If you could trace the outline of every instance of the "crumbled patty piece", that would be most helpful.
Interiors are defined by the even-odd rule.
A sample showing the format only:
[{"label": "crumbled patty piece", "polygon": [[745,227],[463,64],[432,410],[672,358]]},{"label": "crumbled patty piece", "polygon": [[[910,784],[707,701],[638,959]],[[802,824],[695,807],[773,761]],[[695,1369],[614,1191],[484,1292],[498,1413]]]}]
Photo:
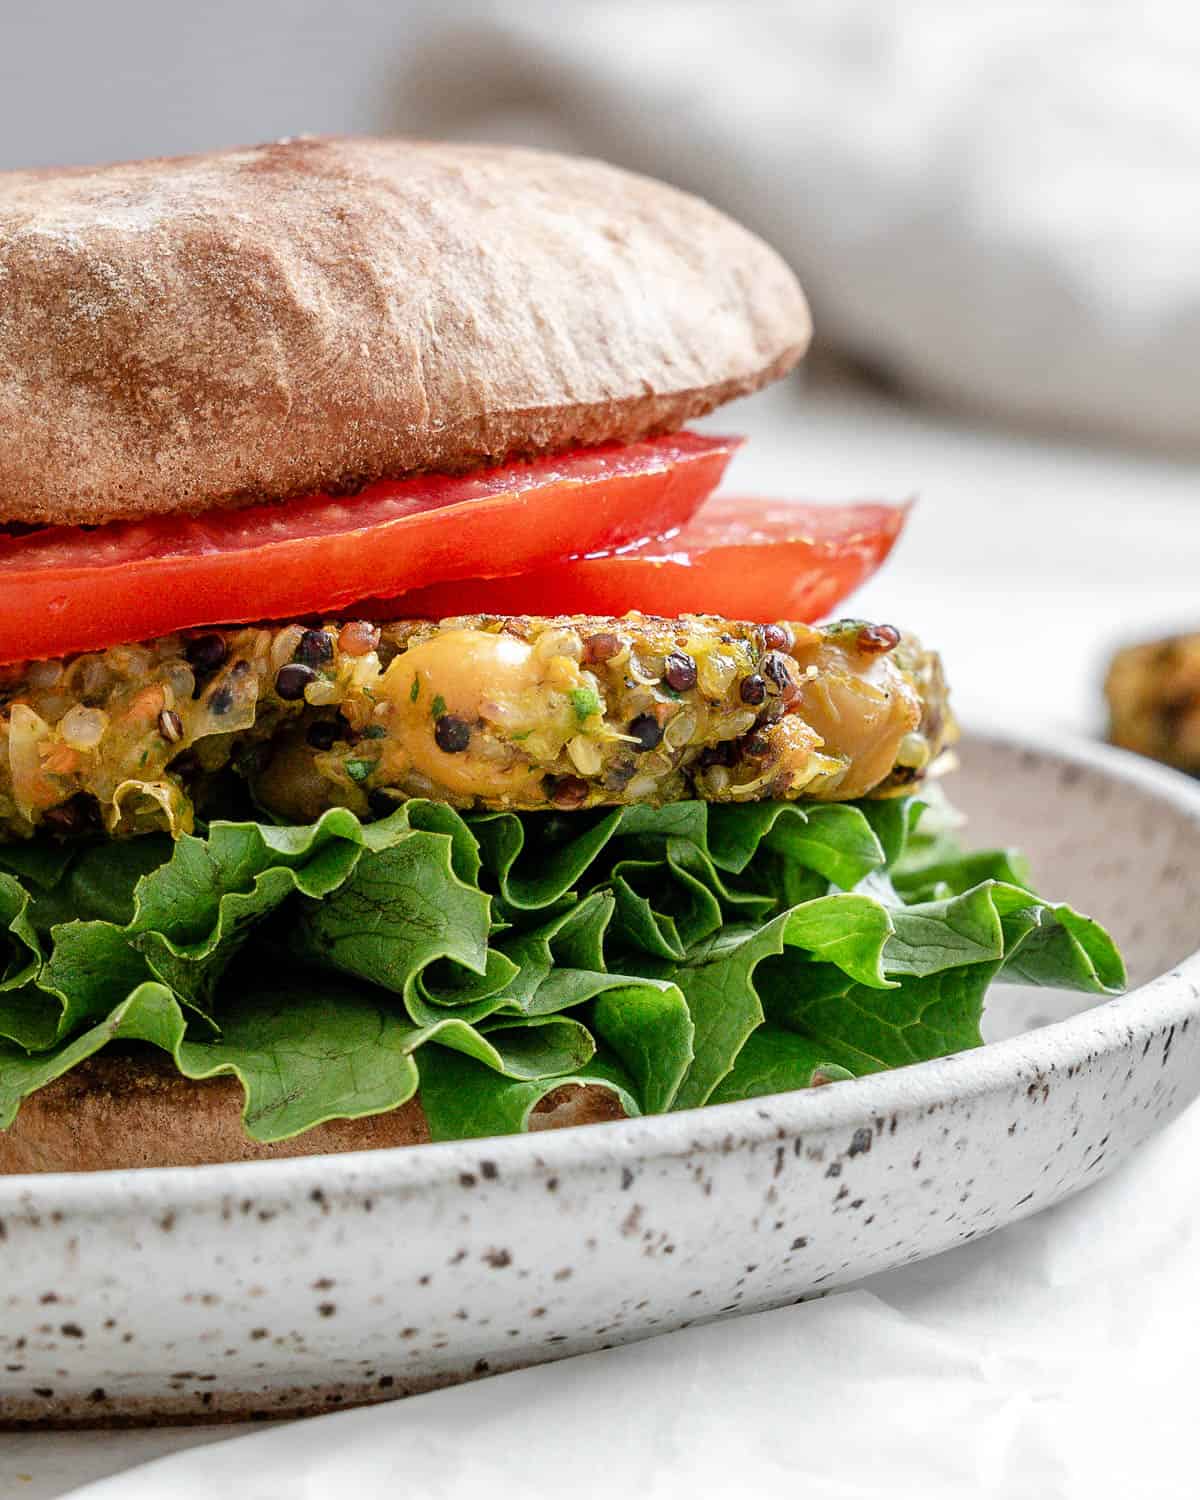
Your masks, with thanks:
[{"label": "crumbled patty piece", "polygon": [[938,658],[892,628],[848,620],[829,626],[745,624],[703,615],[666,619],[635,614],[620,618],[467,617],[449,620],[230,627],[0,670],[0,835],[20,839],[40,827],[60,834],[190,829],[194,802],[214,773],[230,766],[247,778],[260,805],[281,817],[307,822],[332,805],[378,816],[401,798],[421,796],[468,808],[535,810],[683,800],[849,799],[898,791],[919,779],[954,733]]},{"label": "crumbled patty piece", "polygon": [[1200,632],[1127,647],[1116,654],[1109,668],[1105,688],[1110,717],[1109,739],[1115,744],[1195,774],[1200,774]]}]

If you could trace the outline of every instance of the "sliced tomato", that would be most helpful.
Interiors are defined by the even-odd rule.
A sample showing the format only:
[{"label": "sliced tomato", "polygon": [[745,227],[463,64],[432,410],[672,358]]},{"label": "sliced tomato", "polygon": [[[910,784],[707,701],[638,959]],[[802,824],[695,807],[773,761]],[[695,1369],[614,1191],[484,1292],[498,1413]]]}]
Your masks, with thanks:
[{"label": "sliced tomato", "polygon": [[444,582],[371,607],[365,613],[435,618],[470,613],[619,615],[631,610],[667,616],[704,612],[749,621],[811,621],[822,617],[874,573],[889,553],[907,518],[908,504],[801,504],[720,496],[708,500],[689,523],[668,539],[647,541],[606,555],[582,557],[518,577]]},{"label": "sliced tomato", "polygon": [[625,544],[681,526],[714,489],[739,441],[684,432],[632,444],[611,444],[528,463],[516,463],[459,477],[432,475],[372,485],[352,497],[317,495],[280,504],[86,528],[60,527],[0,539],[0,662],[48,657],[159,635],[184,628],[336,611],[371,594],[387,595],[469,575],[497,576],[543,568],[566,556]]}]

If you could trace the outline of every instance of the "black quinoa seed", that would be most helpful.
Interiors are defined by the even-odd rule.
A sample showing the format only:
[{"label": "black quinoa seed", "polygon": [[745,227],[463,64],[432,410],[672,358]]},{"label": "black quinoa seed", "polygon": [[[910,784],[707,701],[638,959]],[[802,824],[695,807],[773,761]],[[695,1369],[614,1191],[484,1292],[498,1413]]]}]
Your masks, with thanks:
[{"label": "black quinoa seed", "polygon": [[737,762],[737,747],[734,741],[728,740],[703,749],[698,758],[698,764],[701,769],[707,769],[718,766],[731,767]]},{"label": "black quinoa seed", "polygon": [[666,658],[664,674],[668,686],[675,691],[680,692],[691,691],[697,684],[697,669],[695,661],[687,654],[680,652],[672,652]]},{"label": "black quinoa seed", "polygon": [[228,654],[228,646],[223,636],[214,632],[196,637],[188,641],[185,647],[185,656],[189,664],[198,671],[204,673],[211,673],[223,664]]},{"label": "black quinoa seed", "polygon": [[306,687],[316,679],[317,674],[312,668],[301,663],[291,663],[280,668],[275,677],[275,689],[277,696],[285,701],[297,701],[303,698]]},{"label": "black quinoa seed", "polygon": [[227,685],[223,685],[211,694],[208,701],[208,705],[210,712],[216,715],[224,715],[233,706],[234,696],[232,688]]},{"label": "black quinoa seed", "polygon": [[460,753],[466,750],[470,742],[471,734],[470,726],[465,720],[450,714],[442,714],[436,721],[434,729],[434,737],[439,748],[445,753]]},{"label": "black quinoa seed", "polygon": [[638,752],[647,752],[656,748],[663,739],[663,730],[655,717],[647,712],[637,716],[629,723],[627,731],[637,741]]},{"label": "black quinoa seed", "polygon": [[183,725],[179,714],[169,709],[163,709],[158,716],[158,729],[163,739],[172,744],[179,742],[183,735]]},{"label": "black quinoa seed", "polygon": [[761,704],[765,699],[767,690],[764,678],[757,674],[753,674],[741,680],[739,689],[741,700],[748,705],[755,706]]},{"label": "black quinoa seed", "polygon": [[771,651],[764,655],[759,665],[759,673],[782,694],[793,686],[794,680],[791,659],[779,651]]},{"label": "black quinoa seed", "polygon": [[343,727],[337,719],[320,719],[311,724],[306,731],[306,743],[312,748],[319,751],[329,751],[343,736]]},{"label": "black quinoa seed", "polygon": [[319,666],[332,661],[334,653],[333,643],[325,631],[318,629],[308,629],[302,635],[294,653],[293,660],[311,667]]}]

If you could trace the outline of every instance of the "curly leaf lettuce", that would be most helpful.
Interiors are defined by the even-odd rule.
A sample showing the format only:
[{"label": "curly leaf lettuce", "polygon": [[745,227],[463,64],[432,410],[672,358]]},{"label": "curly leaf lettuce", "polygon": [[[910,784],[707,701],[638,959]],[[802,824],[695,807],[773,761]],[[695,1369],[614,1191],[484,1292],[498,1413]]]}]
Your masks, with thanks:
[{"label": "curly leaf lettuce", "polygon": [[607,1089],[626,1114],[663,1112],[851,1078],[977,1046],[984,995],[997,978],[1112,995],[1125,984],[1120,955],[1098,924],[1031,891],[1023,862],[1009,851],[962,852],[944,808],[901,800],[856,804],[633,807],[594,814],[467,814],[416,799],[369,826],[341,808],[302,828],[228,821],[180,839],[0,849],[0,1129],[10,1125],[24,1099],[111,1043],[156,1046],[190,1079],[232,1074],[244,1090],[246,1132],[264,1143],[291,1137],[331,1118],[354,1118],[395,1109],[418,1093],[435,1140],[525,1130],[540,1103],[570,1083]]}]

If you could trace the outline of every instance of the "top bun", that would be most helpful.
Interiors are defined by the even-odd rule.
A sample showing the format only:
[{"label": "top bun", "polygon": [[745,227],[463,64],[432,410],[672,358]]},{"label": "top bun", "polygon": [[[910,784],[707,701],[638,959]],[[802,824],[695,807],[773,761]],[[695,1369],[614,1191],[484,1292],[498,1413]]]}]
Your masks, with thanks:
[{"label": "top bun", "polygon": [[329,489],[351,491],[376,479],[424,470],[448,471],[671,429],[788,371],[811,336],[806,300],[790,271],[763,242],[694,196],[603,164],[523,149],[373,139],[302,139],[215,154],[84,169],[0,173],[0,522],[82,522],[200,510]]}]

